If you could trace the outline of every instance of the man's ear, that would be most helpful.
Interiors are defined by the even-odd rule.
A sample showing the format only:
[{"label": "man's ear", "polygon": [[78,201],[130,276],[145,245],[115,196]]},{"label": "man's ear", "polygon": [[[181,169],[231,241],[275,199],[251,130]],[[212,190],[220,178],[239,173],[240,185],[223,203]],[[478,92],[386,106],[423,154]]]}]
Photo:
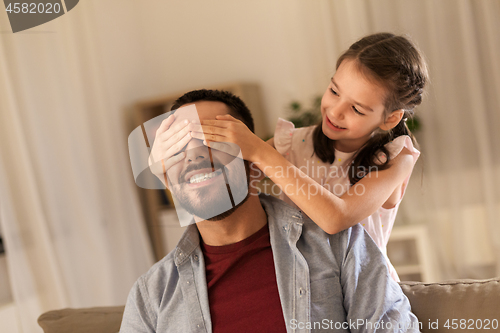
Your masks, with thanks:
[{"label": "man's ear", "polygon": [[392,112],[382,125],[380,125],[379,128],[385,131],[387,131],[393,128],[400,122],[404,115],[404,110],[400,109]]}]

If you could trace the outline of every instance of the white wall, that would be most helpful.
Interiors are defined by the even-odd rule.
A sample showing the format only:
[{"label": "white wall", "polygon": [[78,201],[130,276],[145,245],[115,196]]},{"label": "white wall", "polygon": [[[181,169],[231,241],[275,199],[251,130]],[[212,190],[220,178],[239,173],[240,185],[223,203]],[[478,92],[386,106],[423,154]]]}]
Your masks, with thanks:
[{"label": "white wall", "polygon": [[[98,37],[98,47],[101,51],[100,60],[108,80],[105,84],[111,100],[117,101],[116,106],[124,106],[138,99],[171,93],[181,93],[197,88],[241,81],[260,83],[262,89],[269,134],[273,132],[277,117],[286,115],[285,108],[293,98],[308,102],[316,94],[323,92],[334,69],[332,60],[323,71],[313,68],[314,38],[306,35],[304,12],[300,1],[257,1],[227,0],[210,2],[197,0],[191,1],[175,1],[153,0],[145,2],[126,0],[88,0],[78,5],[92,7],[95,14],[92,18]],[[70,20],[72,15],[67,15],[66,19]]]}]

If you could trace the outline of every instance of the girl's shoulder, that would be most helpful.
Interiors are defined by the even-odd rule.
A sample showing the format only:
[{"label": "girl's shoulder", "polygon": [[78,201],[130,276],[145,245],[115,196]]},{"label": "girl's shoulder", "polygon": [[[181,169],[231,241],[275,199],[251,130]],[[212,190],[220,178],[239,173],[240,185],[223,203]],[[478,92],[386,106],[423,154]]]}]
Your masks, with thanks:
[{"label": "girl's shoulder", "polygon": [[[388,143],[384,146],[387,150],[389,154],[391,160],[398,156],[403,150],[405,147],[413,157],[413,163],[415,164],[417,160],[420,155],[420,151],[414,147],[412,139],[407,135],[403,135],[396,138],[392,141]],[[385,153],[380,153],[379,158],[384,164],[386,158]]]},{"label": "girl's shoulder", "polygon": [[311,126],[298,128],[295,128],[295,125],[291,122],[281,118],[279,118],[275,128],[274,139],[274,144],[277,151],[281,154],[285,154],[291,150],[295,147],[302,149],[307,150],[311,147],[313,147],[312,142],[312,136],[315,126]]}]

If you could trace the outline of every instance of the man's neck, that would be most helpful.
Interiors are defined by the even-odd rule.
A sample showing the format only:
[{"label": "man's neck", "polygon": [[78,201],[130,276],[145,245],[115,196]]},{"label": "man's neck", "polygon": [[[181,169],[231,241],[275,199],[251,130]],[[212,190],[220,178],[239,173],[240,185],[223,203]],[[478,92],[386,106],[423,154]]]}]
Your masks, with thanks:
[{"label": "man's neck", "polygon": [[248,199],[229,216],[223,219],[216,221],[201,221],[196,223],[197,226],[204,243],[213,246],[219,246],[233,244],[249,237],[262,228],[267,222],[267,216],[263,208],[257,195],[250,195]]}]

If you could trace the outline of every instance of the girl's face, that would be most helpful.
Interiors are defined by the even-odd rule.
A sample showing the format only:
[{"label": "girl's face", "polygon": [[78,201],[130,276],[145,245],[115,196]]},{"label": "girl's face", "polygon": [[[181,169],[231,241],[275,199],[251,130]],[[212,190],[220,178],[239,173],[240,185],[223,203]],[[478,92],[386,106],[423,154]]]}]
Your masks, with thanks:
[{"label": "girl's face", "polygon": [[384,126],[384,105],[386,94],[386,89],[372,80],[368,79],[364,73],[359,70],[354,60],[346,59],[340,64],[327,89],[322,98],[321,106],[322,118],[322,129],[324,134],[329,138],[335,141],[335,149],[345,152],[350,152],[358,150],[371,136],[374,131],[378,128],[386,129]]}]

